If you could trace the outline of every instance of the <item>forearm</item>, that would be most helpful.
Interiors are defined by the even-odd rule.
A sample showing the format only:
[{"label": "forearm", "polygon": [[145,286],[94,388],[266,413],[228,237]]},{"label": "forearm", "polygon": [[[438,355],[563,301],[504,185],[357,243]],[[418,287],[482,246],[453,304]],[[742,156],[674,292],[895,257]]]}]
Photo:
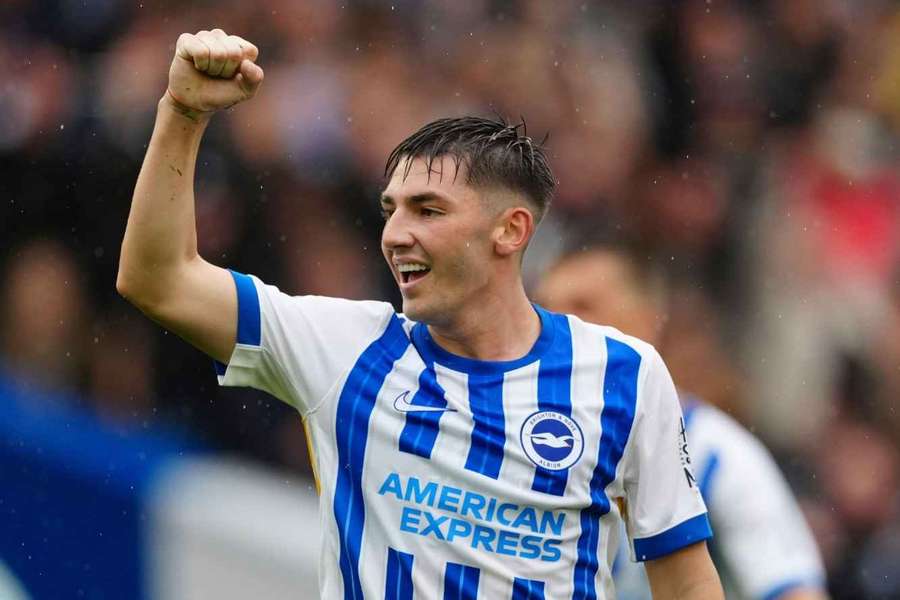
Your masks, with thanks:
[{"label": "forearm", "polygon": [[117,285],[121,292],[137,303],[152,303],[159,292],[166,289],[172,274],[189,262],[198,258],[193,190],[195,165],[202,136],[209,119],[208,115],[183,113],[176,110],[168,96],[164,96],[159,103],[155,126],[136,185],[121,252]]},{"label": "forearm", "polygon": [[673,575],[663,582],[651,582],[653,590],[653,600],[724,600],[724,593],[718,576],[714,569],[702,572],[684,572]]},{"label": "forearm", "polygon": [[669,555],[645,563],[653,600],[724,600],[724,593],[716,570],[709,556],[705,543],[701,542],[686,547]]},{"label": "forearm", "polygon": [[778,596],[777,600],[827,600],[828,598],[827,594],[819,589],[810,588],[794,589],[784,595]]},{"label": "forearm", "polygon": [[[671,596],[663,596],[663,600],[724,600],[724,594],[718,576],[713,572],[709,577],[692,581],[674,592]],[[653,600],[658,600],[655,595]]]}]

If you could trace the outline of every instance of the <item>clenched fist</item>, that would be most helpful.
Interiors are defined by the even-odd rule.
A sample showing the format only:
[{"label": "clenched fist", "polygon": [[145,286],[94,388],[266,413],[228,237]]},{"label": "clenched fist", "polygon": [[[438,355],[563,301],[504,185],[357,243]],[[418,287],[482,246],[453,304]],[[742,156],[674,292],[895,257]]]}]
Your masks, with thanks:
[{"label": "clenched fist", "polygon": [[264,78],[264,71],[254,62],[259,54],[256,46],[237,36],[227,34],[219,28],[211,31],[201,31],[196,34],[182,34],[178,39],[174,58],[170,67],[167,94],[180,110],[196,118],[196,113],[208,113],[231,106],[254,96]]}]

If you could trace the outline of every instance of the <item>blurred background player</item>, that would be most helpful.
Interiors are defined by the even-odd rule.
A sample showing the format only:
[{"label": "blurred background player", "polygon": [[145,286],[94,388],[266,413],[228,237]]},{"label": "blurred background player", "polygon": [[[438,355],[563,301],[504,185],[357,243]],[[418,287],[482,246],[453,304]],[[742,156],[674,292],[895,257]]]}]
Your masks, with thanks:
[{"label": "blurred background player", "polygon": [[[708,506],[715,536],[709,545],[730,598],[778,600],[822,600],[825,575],[816,545],[793,494],[768,451],[757,438],[726,413],[692,394],[682,393],[685,432],[695,481]],[[595,245],[565,255],[549,269],[537,287],[537,300],[551,310],[575,315],[589,322],[613,326],[628,334],[659,345],[666,322],[668,296],[665,280],[650,258],[642,258],[616,245]],[[618,598],[625,600],[638,600],[650,597],[642,567],[621,553],[614,568]]]}]

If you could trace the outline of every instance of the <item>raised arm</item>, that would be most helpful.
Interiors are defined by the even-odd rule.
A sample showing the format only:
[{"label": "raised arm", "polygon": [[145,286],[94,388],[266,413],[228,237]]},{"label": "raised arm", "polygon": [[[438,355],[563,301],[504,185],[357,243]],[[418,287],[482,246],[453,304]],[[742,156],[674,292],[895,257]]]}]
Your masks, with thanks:
[{"label": "raised arm", "polygon": [[255,64],[258,52],[254,45],[236,36],[216,30],[180,35],[169,73],[168,89],[159,102],[155,126],[135,189],[121,252],[117,284],[118,292],[150,317],[222,363],[228,360],[234,347],[237,325],[237,303],[234,282],[226,270],[211,264],[198,255],[193,188],[195,164],[202,136],[213,113],[252,97],[263,80],[263,70]]}]

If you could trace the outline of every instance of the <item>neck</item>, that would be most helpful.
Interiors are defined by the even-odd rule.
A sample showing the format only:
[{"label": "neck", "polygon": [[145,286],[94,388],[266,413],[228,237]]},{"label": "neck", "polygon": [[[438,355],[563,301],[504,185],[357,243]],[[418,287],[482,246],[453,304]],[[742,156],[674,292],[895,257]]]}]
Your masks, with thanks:
[{"label": "neck", "polygon": [[476,306],[468,307],[462,311],[459,319],[451,323],[429,326],[430,335],[444,349],[456,355],[479,360],[496,361],[514,360],[528,354],[541,333],[541,320],[526,295],[522,283],[518,280],[518,285],[508,287],[510,293],[503,295],[492,293],[479,298]]}]

